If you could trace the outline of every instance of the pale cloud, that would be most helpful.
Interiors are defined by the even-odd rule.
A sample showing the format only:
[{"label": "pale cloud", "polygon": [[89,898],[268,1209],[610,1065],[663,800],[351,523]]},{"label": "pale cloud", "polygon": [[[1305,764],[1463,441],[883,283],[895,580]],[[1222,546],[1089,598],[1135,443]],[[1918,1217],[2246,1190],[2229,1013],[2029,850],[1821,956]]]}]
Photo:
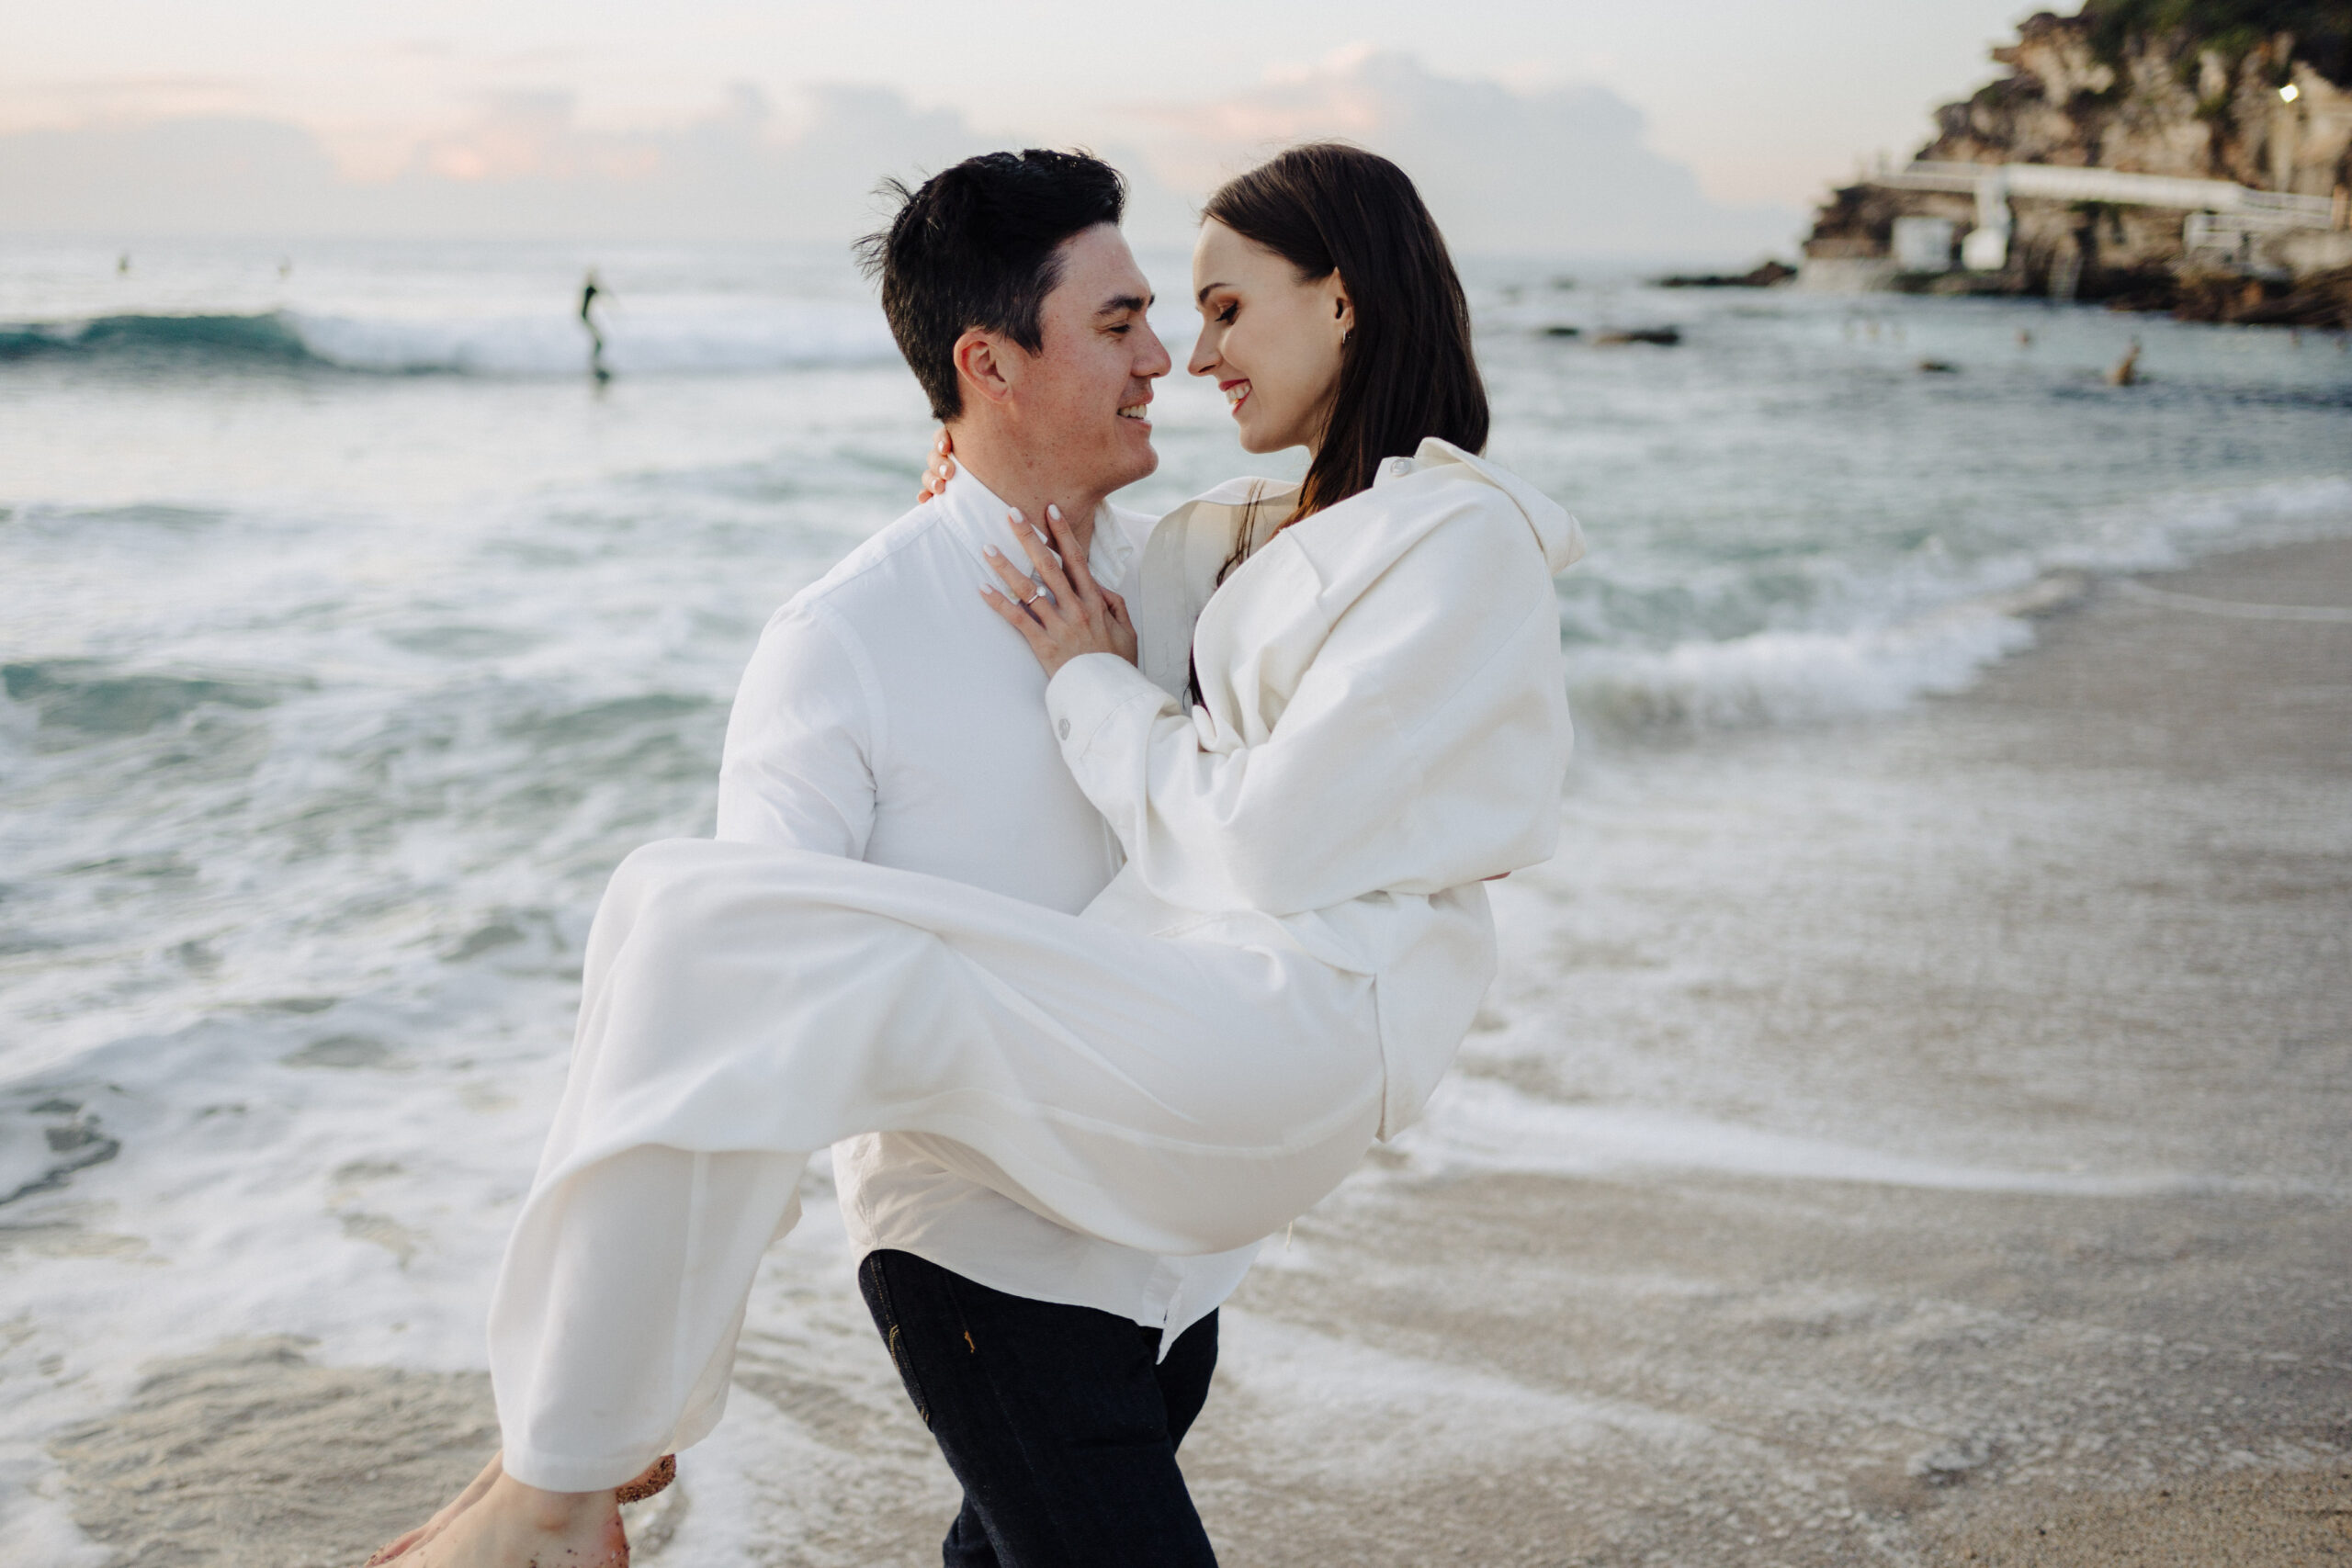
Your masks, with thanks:
[{"label": "pale cloud", "polygon": [[261,96],[251,83],[232,76],[182,73],[150,73],[28,82],[0,82],[0,134],[25,129],[60,129],[80,124],[136,122],[192,116],[257,117],[262,114]]},{"label": "pale cloud", "polygon": [[[432,125],[397,133],[360,124],[313,129],[255,116],[195,114],[0,133],[0,225],[15,231],[306,237],[330,234],[841,241],[874,226],[881,178],[918,176],[1009,139],[981,133],[957,110],[917,107],[888,87],[804,87],[773,102],[756,87],[737,85],[718,108],[662,128],[618,129],[584,122],[572,92],[561,89],[477,93]],[[1735,257],[1785,239],[1794,213],[1723,208],[1705,199],[1690,171],[1646,148],[1640,113],[1606,89],[1439,76],[1408,55],[1356,50],[1225,96],[1111,119],[1121,134],[1094,147],[1131,175],[1130,230],[1144,243],[1186,242],[1197,201],[1222,178],[1296,140],[1339,134],[1394,156],[1415,176],[1458,250]]]},{"label": "pale cloud", "polygon": [[[0,130],[222,113],[288,120],[326,137],[340,162],[356,138],[368,141],[372,178],[404,167],[405,140],[458,127],[478,94],[492,89],[563,88],[578,94],[580,122],[607,130],[684,123],[704,111],[729,80],[758,80],[789,116],[792,94],[810,82],[881,82],[917,105],[949,107],[991,136],[1105,140],[1125,107],[1158,96],[1190,105],[1242,94],[1271,62],[1314,61],[1350,38],[1370,39],[1462,81],[1498,80],[1525,98],[1568,81],[1598,81],[1645,112],[1649,149],[1691,169],[1716,200],[1806,206],[1860,153],[1917,146],[1931,130],[1927,111],[1986,77],[1985,48],[2012,35],[2023,0],[1659,0],[1638,6],[1505,0],[1447,4],[1410,0],[1145,0],[1115,14],[1072,0],[949,6],[933,0],[817,0],[793,5],[617,0],[567,6],[552,0],[403,0],[402,5],[322,5],[313,0],[111,0],[82,5],[21,1],[0,12]],[[206,97],[167,76],[215,78]]]},{"label": "pale cloud", "polygon": [[333,233],[335,224],[304,221],[304,215],[328,216],[342,195],[334,159],[310,132],[279,121],[211,115],[67,129],[36,129],[0,135],[0,222],[15,232],[206,235],[251,232]]},{"label": "pale cloud", "polygon": [[1800,215],[1779,207],[1726,207],[1707,198],[1690,170],[1649,148],[1641,112],[1611,91],[1595,85],[1516,85],[1493,77],[1453,77],[1431,73],[1412,56],[1357,45],[1307,69],[1273,73],[1258,87],[1204,104],[1160,107],[1143,115],[1157,131],[1148,153],[1161,179],[1184,188],[1204,189],[1291,142],[1315,137],[1340,137],[1394,158],[1411,174],[1455,248],[1463,251],[1639,255],[1723,255],[1785,245]]},{"label": "pale cloud", "polygon": [[884,175],[921,175],[989,145],[952,112],[921,112],[883,88],[808,88],[780,115],[757,90],[741,87],[719,111],[668,129],[613,131],[582,127],[571,95],[560,91],[492,94],[440,129],[393,140],[364,130],[327,137],[281,120],[202,116],[0,134],[0,224],[20,232],[313,236],[325,234],[838,240],[872,226],[875,186]]}]

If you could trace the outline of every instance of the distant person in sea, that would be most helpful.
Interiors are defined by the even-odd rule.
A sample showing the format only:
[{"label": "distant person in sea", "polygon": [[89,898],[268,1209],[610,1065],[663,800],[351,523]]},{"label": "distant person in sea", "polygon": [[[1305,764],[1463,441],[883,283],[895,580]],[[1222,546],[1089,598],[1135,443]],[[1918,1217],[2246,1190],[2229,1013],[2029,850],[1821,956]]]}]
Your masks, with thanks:
[{"label": "distant person in sea", "polygon": [[119,276],[128,276],[131,269],[131,260],[128,252],[119,254],[118,260],[117,270]]},{"label": "distant person in sea", "polygon": [[590,367],[594,379],[601,385],[610,380],[610,373],[604,361],[605,339],[594,314],[594,307],[604,291],[595,270],[593,266],[585,276],[578,304],[578,315],[591,339]]},{"label": "distant person in sea", "polygon": [[2112,386],[2124,388],[2135,385],[2139,379],[2137,365],[2142,350],[2140,340],[2135,336],[2131,339],[2128,350],[2120,361],[2108,372],[2107,380]]},{"label": "distant person in sea", "polygon": [[1478,457],[1489,420],[1464,294],[1442,239],[1403,171],[1359,149],[1298,147],[1222,187],[1207,203],[1191,290],[1203,321],[1189,367],[1224,390],[1246,451],[1309,450],[1304,482],[1234,481],[1154,522],[1106,501],[1156,468],[1148,405],[1171,362],[1148,319],[1152,292],[1119,232],[1124,182],[1091,156],[1033,151],[973,158],[906,192],[889,229],[865,243],[896,339],[949,434],[962,470],[778,612],[737,695],[721,767],[717,840],[653,843],[622,863],[587,941],[580,1029],[564,1100],[502,1267],[490,1327],[503,1451],[457,1501],[382,1554],[436,1568],[605,1567],[627,1561],[618,1500],[659,1488],[720,1417],[755,1269],[794,1221],[808,1152],[830,1145],[862,1290],[909,1394],[965,1489],[942,1556],[952,1568],[1205,1568],[1216,1561],[1175,1459],[1216,1362],[1215,1310],[1275,1233],[1416,1117],[1461,1042],[1498,961],[1483,883],[1550,855],[1570,739],[1552,575],[1581,552],[1576,523],[1529,485]]}]

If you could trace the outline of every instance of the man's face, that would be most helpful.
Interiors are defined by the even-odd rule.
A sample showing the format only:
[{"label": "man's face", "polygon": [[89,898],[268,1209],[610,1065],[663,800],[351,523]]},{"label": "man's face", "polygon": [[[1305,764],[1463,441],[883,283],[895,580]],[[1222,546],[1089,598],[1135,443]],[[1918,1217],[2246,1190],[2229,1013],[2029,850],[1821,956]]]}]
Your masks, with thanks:
[{"label": "man's face", "polygon": [[1106,494],[1151,474],[1158,466],[1148,413],[1155,379],[1170,372],[1172,361],[1146,318],[1152,292],[1116,226],[1102,223],[1072,237],[1060,247],[1061,276],[1041,309],[1042,349],[1035,355],[1024,355],[1010,408],[1033,460],[1052,468],[1075,490]]}]

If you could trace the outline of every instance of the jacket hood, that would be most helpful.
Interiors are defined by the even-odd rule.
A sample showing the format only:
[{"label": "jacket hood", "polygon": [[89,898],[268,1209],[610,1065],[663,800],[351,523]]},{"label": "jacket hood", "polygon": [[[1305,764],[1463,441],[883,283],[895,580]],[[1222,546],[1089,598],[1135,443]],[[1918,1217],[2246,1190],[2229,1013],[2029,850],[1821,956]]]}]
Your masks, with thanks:
[{"label": "jacket hood", "polygon": [[1578,560],[1584,553],[1583,535],[1576,519],[1530,483],[1492,462],[1437,437],[1424,438],[1412,459],[1390,459],[1381,477],[1429,470],[1449,465],[1457,466],[1463,478],[1484,483],[1502,492],[1526,519],[1550,570],[1555,575]]}]

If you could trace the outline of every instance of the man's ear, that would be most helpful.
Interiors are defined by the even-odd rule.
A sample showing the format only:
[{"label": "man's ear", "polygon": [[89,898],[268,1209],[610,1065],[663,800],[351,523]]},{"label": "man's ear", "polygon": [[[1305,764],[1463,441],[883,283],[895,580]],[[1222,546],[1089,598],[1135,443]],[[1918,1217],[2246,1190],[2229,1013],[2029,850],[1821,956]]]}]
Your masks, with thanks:
[{"label": "man's ear", "polygon": [[976,328],[966,331],[953,346],[952,356],[959,380],[967,390],[990,402],[1001,404],[1011,396],[1020,375],[1019,356],[999,336]]}]

